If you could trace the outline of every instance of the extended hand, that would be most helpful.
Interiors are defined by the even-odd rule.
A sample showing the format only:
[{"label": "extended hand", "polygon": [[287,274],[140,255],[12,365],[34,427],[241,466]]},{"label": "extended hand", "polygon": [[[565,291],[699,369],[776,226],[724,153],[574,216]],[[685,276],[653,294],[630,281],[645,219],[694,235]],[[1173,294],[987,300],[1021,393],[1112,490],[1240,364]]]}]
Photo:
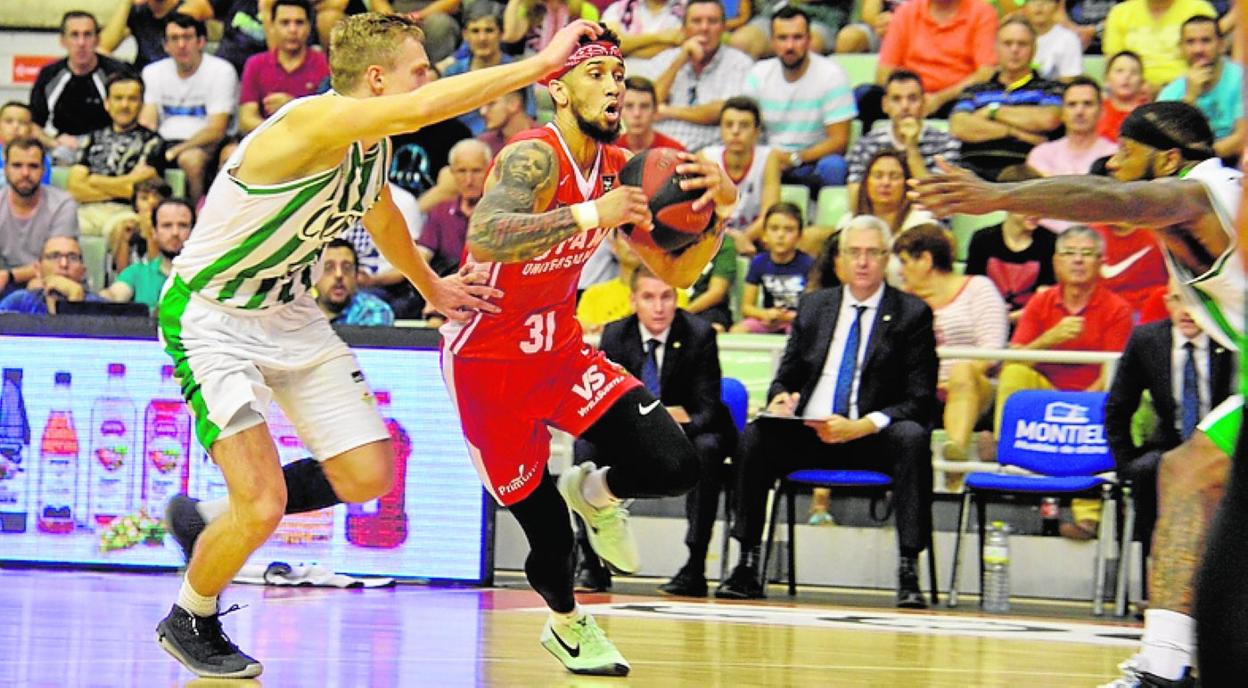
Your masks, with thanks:
[{"label": "extended hand", "polygon": [[954,214],[983,214],[1004,209],[1002,203],[1004,196],[998,185],[986,182],[967,170],[950,165],[941,158],[936,158],[938,172],[923,179],[912,179],[908,181],[911,189],[908,193],[910,200],[920,204],[939,217],[947,217]]},{"label": "extended hand", "polygon": [[652,218],[649,208],[649,199],[639,187],[631,186],[621,186],[599,197],[595,202],[599,218],[599,226],[609,228],[629,224],[648,232],[652,224]]},{"label": "extended hand", "polygon": [[479,311],[489,313],[499,313],[500,308],[484,299],[501,297],[504,293],[483,283],[488,279],[488,273],[470,264],[464,264],[457,273],[437,280],[433,284],[432,293],[426,296],[428,301],[437,311],[458,322],[467,322]]},{"label": "extended hand", "polygon": [[578,20],[566,26],[557,33],[546,47],[540,51],[537,57],[546,63],[550,72],[562,67],[568,58],[579,46],[582,37],[596,39],[601,35],[603,30],[600,25],[584,20]]},{"label": "extended hand", "polygon": [[676,173],[689,175],[689,178],[682,180],[680,186],[682,190],[705,189],[705,193],[693,204],[693,211],[699,211],[711,204],[718,206],[730,206],[737,201],[737,189],[718,164],[696,155],[682,152],[681,156],[686,162],[677,166]]}]

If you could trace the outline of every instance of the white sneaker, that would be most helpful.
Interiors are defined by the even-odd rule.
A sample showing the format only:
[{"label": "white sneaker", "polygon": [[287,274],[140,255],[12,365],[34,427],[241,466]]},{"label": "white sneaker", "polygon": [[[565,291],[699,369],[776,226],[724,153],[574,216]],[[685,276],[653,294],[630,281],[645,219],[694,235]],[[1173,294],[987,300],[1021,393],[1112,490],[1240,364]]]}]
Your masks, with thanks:
[{"label": "white sneaker", "polygon": [[626,574],[636,573],[640,568],[640,558],[636,542],[628,523],[629,511],[621,505],[599,508],[593,506],[583,497],[582,487],[586,476],[597,467],[591,461],[571,467],[561,475],[557,483],[558,489],[570,508],[582,517],[588,529],[589,542],[594,551],[607,563],[620,572]]}]

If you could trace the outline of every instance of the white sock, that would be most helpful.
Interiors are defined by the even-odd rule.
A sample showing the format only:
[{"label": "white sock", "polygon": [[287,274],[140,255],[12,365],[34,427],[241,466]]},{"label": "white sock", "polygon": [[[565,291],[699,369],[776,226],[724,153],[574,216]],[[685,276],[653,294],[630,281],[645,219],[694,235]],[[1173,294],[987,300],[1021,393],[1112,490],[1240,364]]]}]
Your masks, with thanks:
[{"label": "white sock", "polygon": [[588,503],[599,509],[617,505],[621,500],[614,496],[607,486],[606,475],[610,467],[603,467],[591,471],[587,474],[582,484],[582,494]]},{"label": "white sock", "polygon": [[1175,611],[1160,609],[1150,609],[1145,611],[1145,623],[1142,641],[1142,648],[1138,656],[1143,660],[1143,670],[1165,679],[1174,680],[1180,678],[1187,667],[1191,666],[1196,644],[1194,618]]},{"label": "white sock", "polygon": [[196,592],[190,585],[188,580],[184,578],[179,593],[177,603],[180,607],[194,615],[202,617],[212,616],[218,612],[218,596],[203,596]]},{"label": "white sock", "polygon": [[196,508],[200,515],[206,523],[210,523],[226,513],[229,509],[229,501],[228,497],[221,497],[217,499],[201,501],[196,504]]},{"label": "white sock", "polygon": [[578,603],[575,607],[573,611],[568,613],[560,613],[553,610],[550,611],[550,618],[552,623],[567,626],[572,624],[584,614]]}]

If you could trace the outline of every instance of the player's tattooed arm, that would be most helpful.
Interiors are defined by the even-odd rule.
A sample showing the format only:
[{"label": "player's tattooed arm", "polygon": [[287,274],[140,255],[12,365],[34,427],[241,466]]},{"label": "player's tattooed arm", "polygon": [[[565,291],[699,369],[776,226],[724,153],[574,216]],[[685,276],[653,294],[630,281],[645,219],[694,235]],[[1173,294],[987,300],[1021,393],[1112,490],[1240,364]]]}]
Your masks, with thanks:
[{"label": "player's tattooed arm", "polygon": [[558,165],[554,150],[548,145],[539,141],[527,140],[508,145],[497,157],[483,196],[472,214],[468,229],[467,242],[473,258],[483,261],[520,262],[538,255],[582,231],[569,207],[565,207],[542,213],[533,212],[550,201],[558,182]]}]

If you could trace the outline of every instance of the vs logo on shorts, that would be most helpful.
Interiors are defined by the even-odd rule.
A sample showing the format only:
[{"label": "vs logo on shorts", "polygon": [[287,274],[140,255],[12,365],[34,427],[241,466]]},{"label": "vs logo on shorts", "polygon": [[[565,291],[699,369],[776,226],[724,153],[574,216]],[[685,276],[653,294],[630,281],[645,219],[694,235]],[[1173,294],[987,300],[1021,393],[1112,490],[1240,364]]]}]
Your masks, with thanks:
[{"label": "vs logo on shorts", "polygon": [[602,183],[603,193],[609,192],[615,187],[616,177],[615,175],[601,175]]},{"label": "vs logo on shorts", "polygon": [[586,401],[590,400],[603,386],[606,381],[606,376],[603,372],[599,371],[597,364],[593,364],[583,373],[581,383],[573,385],[572,390],[576,395]]}]

